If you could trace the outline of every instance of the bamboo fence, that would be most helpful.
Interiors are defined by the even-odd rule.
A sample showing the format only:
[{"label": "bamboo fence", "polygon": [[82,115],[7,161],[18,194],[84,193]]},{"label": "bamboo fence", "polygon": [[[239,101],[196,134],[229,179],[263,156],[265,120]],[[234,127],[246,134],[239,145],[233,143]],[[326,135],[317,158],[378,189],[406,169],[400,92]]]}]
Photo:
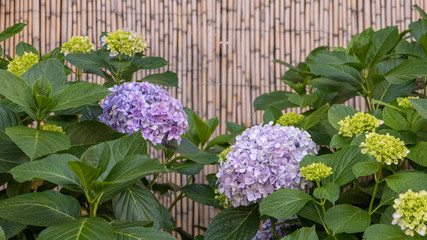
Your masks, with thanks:
[{"label": "bamboo fence", "polygon": [[[76,35],[88,36],[99,48],[100,42],[98,38],[101,33],[123,29],[129,29],[143,34],[151,45],[149,55],[162,57],[170,61],[167,69],[176,72],[179,77],[179,88],[167,89],[186,106],[194,110],[204,119],[218,117],[220,124],[216,134],[225,133],[225,121],[231,121],[247,126],[262,123],[262,113],[253,111],[252,102],[259,95],[276,90],[288,89],[280,80],[286,69],[281,65],[271,63],[275,58],[294,64],[305,59],[311,50],[320,46],[346,46],[352,36],[371,26],[376,30],[387,26],[398,25],[400,30],[406,29],[409,23],[421,17],[411,6],[416,3],[423,9],[427,8],[427,0],[253,0],[81,0],[0,0],[0,31],[18,22],[24,22],[29,25],[18,35],[2,43],[5,53],[14,56],[14,46],[21,41],[33,44],[43,55]],[[214,209],[202,206],[185,198],[174,208],[173,215],[176,216],[177,225],[193,234],[201,231],[192,225],[207,226],[216,213]],[[163,179],[180,185],[186,182],[187,177],[172,174]],[[206,167],[194,181],[203,182],[205,175],[215,171],[215,167]],[[359,99],[347,103],[359,109],[363,109],[363,102]],[[160,197],[167,206],[172,201],[171,197]],[[135,74],[137,79],[142,78],[147,72]],[[85,77],[89,80],[100,82],[97,78]]]}]

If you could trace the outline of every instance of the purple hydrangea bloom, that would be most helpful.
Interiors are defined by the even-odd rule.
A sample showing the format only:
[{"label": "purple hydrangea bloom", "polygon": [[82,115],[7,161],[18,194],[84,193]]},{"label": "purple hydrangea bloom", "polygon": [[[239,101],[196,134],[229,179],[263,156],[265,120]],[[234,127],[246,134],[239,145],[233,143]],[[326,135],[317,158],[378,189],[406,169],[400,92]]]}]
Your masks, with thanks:
[{"label": "purple hydrangea bloom", "polygon": [[[274,234],[272,230],[271,224],[271,220],[269,219],[262,224],[262,229],[257,231],[256,235],[251,239],[254,240],[273,240],[274,238]],[[276,232],[278,236],[279,239],[283,238],[286,234],[282,229],[283,228],[291,225],[290,224],[284,223],[283,223],[279,225],[276,225]],[[281,222],[285,219],[280,219],[275,223]]]},{"label": "purple hydrangea bloom", "polygon": [[220,193],[224,193],[231,202],[234,207],[247,205],[251,202],[255,202],[260,200],[275,191],[282,188],[305,189],[305,182],[300,175],[299,167],[299,163],[306,154],[316,154],[316,146],[307,132],[291,126],[285,127],[278,125],[274,125],[271,121],[270,124],[254,126],[245,130],[242,134],[236,137],[236,143],[232,146],[232,150],[226,155],[226,161],[220,163],[219,170],[217,174],[219,186],[218,189]]},{"label": "purple hydrangea bloom", "polygon": [[181,135],[185,133],[188,129],[187,117],[180,102],[172,97],[167,91],[147,82],[130,82],[108,89],[114,92],[107,96],[105,100],[102,104],[103,112],[99,117],[100,121],[106,124],[118,132],[127,133],[132,133],[141,130],[143,138],[150,141],[154,144],[165,142],[176,139],[179,144],[181,139]]}]

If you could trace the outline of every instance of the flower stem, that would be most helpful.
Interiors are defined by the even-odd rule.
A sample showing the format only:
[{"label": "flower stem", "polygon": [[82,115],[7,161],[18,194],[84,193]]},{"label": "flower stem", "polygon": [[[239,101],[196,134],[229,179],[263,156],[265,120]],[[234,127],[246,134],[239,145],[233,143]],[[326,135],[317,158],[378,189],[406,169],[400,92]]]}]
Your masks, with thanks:
[{"label": "flower stem", "polygon": [[375,197],[377,192],[379,183],[380,183],[380,180],[382,168],[383,165],[382,164],[378,172],[374,175],[375,179],[375,184],[373,194],[370,203],[368,211],[369,215],[373,215],[371,214],[375,211],[372,211],[374,200],[375,202]]},{"label": "flower stem", "polygon": [[278,221],[274,218],[270,217],[271,225],[272,230],[274,235],[274,240],[279,240],[279,239],[276,229],[276,221]]},{"label": "flower stem", "polygon": [[[178,202],[180,200],[185,197],[184,193],[181,191],[180,193],[174,200],[169,207],[168,209],[169,213]],[[190,181],[192,180],[193,176],[190,176],[187,180],[187,181],[185,186],[189,185]]]}]

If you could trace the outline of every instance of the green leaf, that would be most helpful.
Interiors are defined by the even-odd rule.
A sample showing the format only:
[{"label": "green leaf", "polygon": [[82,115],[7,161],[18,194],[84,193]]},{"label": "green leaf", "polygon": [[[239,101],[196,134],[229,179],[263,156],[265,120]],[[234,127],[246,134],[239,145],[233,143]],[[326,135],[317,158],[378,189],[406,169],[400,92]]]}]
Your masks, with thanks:
[{"label": "green leaf", "polygon": [[409,148],[410,151],[407,157],[418,164],[422,166],[427,167],[427,142],[421,141],[422,142],[418,142],[415,146]]},{"label": "green leaf", "polygon": [[334,128],[338,130],[340,129],[340,125],[338,123],[339,121],[344,120],[347,116],[351,117],[358,112],[358,111],[351,107],[343,105],[334,105],[329,109],[328,114],[328,118],[329,122]]},{"label": "green leaf", "polygon": [[200,139],[202,146],[208,141],[212,133],[210,127],[204,122],[195,114],[193,114],[193,117],[197,133],[199,139]]},{"label": "green leaf", "polygon": [[5,172],[18,165],[27,162],[28,160],[24,152],[14,143],[8,140],[1,140],[0,138],[0,172]]},{"label": "green leaf", "polygon": [[46,53],[42,56],[41,56],[40,60],[43,61],[49,59],[55,59],[59,60],[63,65],[65,61],[65,59],[64,55],[61,51],[62,46],[59,46],[55,48],[48,53]]},{"label": "green leaf", "polygon": [[226,127],[227,131],[233,134],[235,134],[233,133],[239,134],[245,130],[246,128],[247,127],[231,122],[226,122]]},{"label": "green leaf", "polygon": [[6,133],[19,148],[29,156],[31,160],[49,154],[53,153],[70,148],[70,141],[68,137],[62,133],[50,131],[38,130],[22,126],[17,126],[15,127],[7,128]]},{"label": "green leaf", "polygon": [[230,208],[226,209],[215,216],[206,232],[205,236],[205,240],[232,240],[251,239],[256,233],[258,229],[260,222],[260,217],[257,204],[254,204],[246,207]]},{"label": "green leaf", "polygon": [[293,234],[288,235],[280,240],[318,240],[318,235],[317,237],[315,226],[311,227],[312,228],[304,227],[300,228],[292,233]]},{"label": "green leaf", "polygon": [[66,76],[64,72],[64,66],[58,59],[52,58],[39,62],[33,66],[22,75],[22,77],[31,87],[41,77],[45,77],[50,83],[53,94],[65,88],[69,85]]},{"label": "green leaf", "polygon": [[14,222],[8,221],[4,219],[0,218],[0,225],[5,233],[6,239],[10,239],[17,234],[23,230],[26,226],[26,225]]},{"label": "green leaf", "polygon": [[118,220],[129,222],[138,221],[154,221],[154,227],[159,229],[161,225],[163,216],[163,211],[161,206],[159,202],[156,197],[148,190],[137,185],[133,185],[122,192],[113,199],[113,206],[115,218]]},{"label": "green leaf", "polygon": [[0,89],[0,95],[2,95],[12,102],[19,105],[28,115],[34,119],[36,118],[31,108],[35,109],[34,108],[36,105],[35,101],[33,97],[31,87],[21,78],[16,76],[8,71],[0,70],[0,86],[2,86]]},{"label": "green leaf", "polygon": [[204,164],[199,163],[189,160],[185,160],[187,161],[175,162],[171,163],[167,166],[169,171],[172,172],[177,172],[182,174],[191,175],[197,175],[203,169],[204,165]]},{"label": "green leaf", "polygon": [[320,75],[324,78],[326,78],[337,81],[342,82],[349,84],[354,87],[359,87],[362,83],[363,85],[363,78],[358,70],[352,67],[345,65],[339,65],[325,64],[321,63],[323,64],[310,64],[310,70],[315,74]]},{"label": "green leaf", "polygon": [[[33,96],[37,96],[39,95],[47,97],[49,97],[52,89],[51,90],[51,86],[47,78],[43,76],[41,76],[34,84],[32,87],[32,92]],[[39,106],[38,108],[40,109],[41,107]]]},{"label": "green leaf", "polygon": [[340,134],[335,134],[332,138],[330,143],[330,147],[333,148],[340,148],[345,147],[350,145],[353,139],[354,138],[347,137]]},{"label": "green leaf", "polygon": [[91,144],[95,144],[100,143],[106,141],[113,140],[122,137],[124,134],[115,131],[105,124],[98,121],[84,121],[73,125],[65,129],[65,134],[69,136],[72,145]]},{"label": "green leaf", "polygon": [[366,240],[404,240],[408,239],[404,232],[398,228],[395,227],[390,225],[380,224],[375,224],[373,225],[372,225],[366,229],[363,235],[363,239]]},{"label": "green leaf", "polygon": [[411,99],[409,100],[418,113],[422,115],[423,117],[427,119],[427,99]]},{"label": "green leaf", "polygon": [[169,71],[167,71],[163,73],[158,73],[149,75],[145,77],[140,80],[138,80],[142,82],[145,81],[155,84],[165,86],[178,87],[178,76],[176,73]]},{"label": "green leaf", "polygon": [[353,174],[358,178],[362,176],[368,176],[372,174],[377,173],[380,169],[381,164],[380,163],[376,161],[371,161],[373,162],[362,162],[355,164],[352,168]]},{"label": "green leaf", "polygon": [[394,191],[398,193],[403,193],[410,189],[415,192],[417,192],[423,190],[427,190],[427,187],[425,183],[427,182],[427,174],[422,172],[410,171],[403,171],[396,173],[385,178],[387,185]]},{"label": "green leaf", "polygon": [[263,115],[263,120],[264,124],[268,124],[271,121],[276,122],[282,115],[282,111],[274,107],[271,106],[266,109]]},{"label": "green leaf", "polygon": [[0,105],[0,130],[3,130],[3,132],[6,128],[16,126],[21,125],[21,122],[18,116],[12,111],[8,108],[4,106]]},{"label": "green leaf", "polygon": [[301,126],[302,129],[306,130],[312,127],[322,120],[323,115],[325,114],[329,107],[330,106],[324,105],[310,114],[310,115],[305,117],[302,121],[300,126]]},{"label": "green leaf", "polygon": [[325,199],[329,200],[333,204],[338,200],[340,192],[340,187],[336,184],[331,182],[325,184],[320,187],[318,187],[314,190],[313,195],[315,197],[319,199]]},{"label": "green leaf", "polygon": [[110,60],[109,63],[111,65],[117,69],[118,69],[122,71],[127,68],[131,65],[131,61],[128,59],[116,59],[114,58]]},{"label": "green leaf", "polygon": [[114,232],[113,228],[105,219],[98,217],[94,217],[92,218],[82,218],[69,222],[52,226],[42,231],[39,235],[37,239],[40,240],[79,240],[110,239],[114,239]]},{"label": "green leaf", "polygon": [[396,130],[409,130],[409,126],[408,126],[406,118],[403,116],[401,112],[394,109],[390,107],[385,107],[382,114],[382,118],[385,124],[390,127]]},{"label": "green leaf", "polygon": [[311,84],[315,87],[324,91],[329,92],[337,92],[345,90],[349,90],[353,91],[356,90],[354,86],[350,84],[345,82],[341,82],[334,80],[333,80],[326,78],[316,78],[311,80]]},{"label": "green leaf", "polygon": [[[139,131],[130,135],[124,136],[120,138],[110,142],[109,143],[111,151],[111,158],[110,163],[114,164],[118,162],[126,157],[137,154],[142,155],[147,155],[147,144]],[[107,168],[110,169],[112,168]]]},{"label": "green leaf", "polygon": [[76,108],[85,105],[98,101],[102,99],[110,93],[108,89],[101,85],[95,83],[83,82],[74,83],[74,84],[58,92],[52,96],[57,104],[53,110],[55,111],[72,108]]},{"label": "green leaf", "polygon": [[271,106],[281,110],[292,107],[298,106],[292,103],[288,100],[289,96],[293,93],[282,91],[274,91],[274,92],[262,94],[255,99],[253,103],[255,110],[264,110]]},{"label": "green leaf", "polygon": [[215,206],[216,201],[215,196],[215,189],[212,187],[208,185],[204,184],[192,184],[185,186],[181,189],[186,196],[196,202],[206,205],[211,206]]},{"label": "green leaf", "polygon": [[0,226],[0,240],[6,240],[6,236],[2,228]]},{"label": "green leaf", "polygon": [[363,232],[366,228],[370,226],[371,218],[369,214],[364,210],[357,207],[345,204],[341,204],[330,208],[326,213],[324,217],[324,220],[328,227],[332,230],[333,234],[342,233],[350,233]]},{"label": "green leaf", "polygon": [[307,94],[300,96],[302,95],[295,94],[291,94],[288,99],[290,102],[299,106],[302,108],[304,108],[312,104],[317,100],[317,96],[313,94]]},{"label": "green leaf", "polygon": [[28,193],[30,192],[32,183],[28,181],[26,182],[20,183],[12,179],[7,182],[7,187],[6,192],[8,197],[10,198],[23,194]]},{"label": "green leaf", "polygon": [[106,169],[109,163],[112,154],[111,153],[110,145],[108,143],[104,142],[97,145],[95,145],[86,150],[81,157],[82,164],[83,163],[87,164],[97,169],[99,169],[100,173],[103,173]]},{"label": "green leaf", "polygon": [[2,42],[11,37],[17,34],[23,30],[23,28],[28,24],[22,23],[17,23],[12,26],[7,28],[2,32],[0,34],[0,42]]},{"label": "green leaf", "polygon": [[422,35],[426,33],[427,31],[427,22],[423,19],[419,19],[419,20],[415,22],[411,22],[408,26],[410,30],[413,30],[410,33],[412,36],[414,38],[419,42]]},{"label": "green leaf", "polygon": [[80,206],[77,200],[72,197],[64,195],[55,191],[47,191],[43,192],[37,192],[20,195],[18,196],[0,201],[0,217],[12,221],[24,224],[38,226],[50,226],[71,221],[81,217],[81,213]]},{"label": "green leaf", "polygon": [[115,234],[116,240],[150,240],[154,239],[169,240],[173,240],[177,239],[168,234],[160,230],[155,229],[151,228],[141,227],[129,227],[125,228],[116,229]]},{"label": "green leaf", "polygon": [[395,26],[391,26],[393,27],[389,27],[381,29],[373,33],[372,36],[373,45],[370,49],[367,59],[368,68],[370,68],[379,62],[380,62],[381,58],[394,47],[397,43],[399,39],[399,35],[398,28]]},{"label": "green leaf", "polygon": [[108,68],[109,66],[108,64],[103,58],[99,56],[95,53],[90,53],[92,54],[66,54],[65,59],[73,65],[77,67],[77,68],[86,69]]},{"label": "green leaf", "polygon": [[427,62],[424,61],[426,60],[420,59],[408,59],[398,66],[387,73],[385,75],[386,80],[391,83],[394,84],[401,84],[405,83],[410,80],[412,80],[420,76],[426,76],[427,74]]},{"label": "green leaf", "polygon": [[300,211],[304,207],[306,203],[313,200],[311,196],[306,193],[299,190],[291,189],[279,189],[278,191],[274,192],[266,197],[261,203],[260,207],[260,211],[261,215],[266,215],[271,216],[278,219],[282,219],[290,217],[294,215]]},{"label": "green leaf", "polygon": [[21,182],[34,180],[38,179],[42,179],[56,184],[75,191],[81,191],[81,184],[78,178],[68,166],[68,162],[75,162],[80,160],[73,155],[67,154],[54,154],[40,160],[22,164],[10,170],[10,172],[13,176],[16,181]]},{"label": "green leaf", "polygon": [[39,54],[39,53],[36,48],[35,48],[31,45],[22,41],[18,43],[15,48],[15,51],[18,56],[22,56],[26,53],[34,53],[38,58]]},{"label": "green leaf", "polygon": [[151,70],[160,68],[165,66],[169,63],[166,60],[160,57],[142,57],[144,58],[139,58],[135,59],[132,63],[132,67],[139,69],[147,70]]},{"label": "green leaf", "polygon": [[387,81],[384,81],[379,84],[374,90],[372,94],[372,95],[376,100],[380,100],[386,102],[390,102],[396,98],[398,97],[402,97],[406,96],[415,90],[416,86],[415,84],[415,80],[413,81],[409,81],[403,84],[391,84]]},{"label": "green leaf", "polygon": [[80,181],[85,190],[92,190],[92,183],[97,180],[100,174],[100,170],[93,167],[87,164],[77,161],[69,161],[68,164],[69,168],[73,171]]}]

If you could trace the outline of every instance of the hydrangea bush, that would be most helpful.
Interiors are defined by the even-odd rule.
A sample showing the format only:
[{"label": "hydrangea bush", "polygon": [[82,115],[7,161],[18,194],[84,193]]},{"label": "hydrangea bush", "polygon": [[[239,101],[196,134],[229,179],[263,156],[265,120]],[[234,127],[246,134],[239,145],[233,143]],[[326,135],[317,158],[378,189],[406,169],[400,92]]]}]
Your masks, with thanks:
[{"label": "hydrangea bush", "polygon": [[[121,30],[101,34],[103,48],[94,49],[86,36],[75,37],[48,53],[42,54],[28,43],[20,42],[16,47],[16,56],[1,55],[0,70],[0,187],[0,239],[177,239],[213,240],[268,239],[276,240],[319,239],[367,239],[426,239],[427,143],[427,52],[425,46],[427,24],[426,13],[416,6],[423,18],[411,23],[408,31],[399,32],[396,26],[373,31],[372,27],[353,37],[346,47],[321,47],[312,51],[305,61],[295,66],[279,61],[289,68],[282,79],[292,90],[267,93],[257,97],[253,104],[256,111],[264,111],[263,122],[250,127],[227,122],[227,134],[213,136],[219,123],[218,118],[204,119],[172,97],[165,88],[178,86],[177,74],[165,71],[135,79],[134,72],[163,68],[169,63],[162,57],[147,56],[148,44],[139,33]],[[217,209],[217,215],[204,226],[195,221],[199,236],[175,222],[171,214],[178,202],[185,198]],[[21,31],[26,25],[19,23],[0,33],[3,40]],[[180,186],[158,180],[171,178],[167,174],[179,174],[188,180]],[[365,101],[364,109],[356,109],[342,104],[356,97]],[[202,179],[198,175],[205,165],[216,165],[218,170]],[[90,73],[105,79],[104,85],[87,82],[86,78]],[[172,201],[160,203],[157,197],[172,196]],[[148,153],[156,150],[162,159],[152,159]]]}]

